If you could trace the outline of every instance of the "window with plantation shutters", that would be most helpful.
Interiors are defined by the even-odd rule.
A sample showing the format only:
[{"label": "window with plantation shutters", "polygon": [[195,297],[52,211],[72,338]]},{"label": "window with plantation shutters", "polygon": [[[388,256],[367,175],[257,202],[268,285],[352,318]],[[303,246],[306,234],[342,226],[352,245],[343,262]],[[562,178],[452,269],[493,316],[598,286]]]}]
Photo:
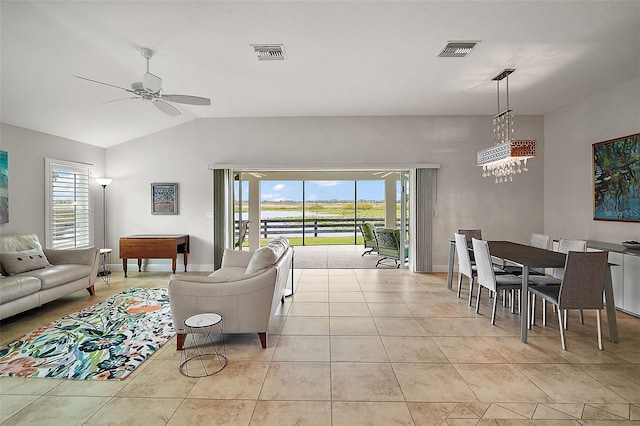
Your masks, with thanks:
[{"label": "window with plantation shutters", "polygon": [[46,159],[46,234],[46,248],[63,249],[91,246],[92,237],[92,220],[90,206],[90,187],[91,165],[51,159]]}]

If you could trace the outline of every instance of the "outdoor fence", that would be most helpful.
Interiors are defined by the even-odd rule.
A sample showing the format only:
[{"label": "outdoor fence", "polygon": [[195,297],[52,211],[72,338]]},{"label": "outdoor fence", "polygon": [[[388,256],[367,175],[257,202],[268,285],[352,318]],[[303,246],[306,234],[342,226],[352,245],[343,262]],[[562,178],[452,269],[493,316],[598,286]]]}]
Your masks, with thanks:
[{"label": "outdoor fence", "polygon": [[[385,227],[384,219],[378,218],[316,218],[312,219],[292,218],[286,219],[262,219],[260,222],[260,237],[265,239],[280,235],[284,235],[288,237],[299,237],[303,238],[303,243],[305,237],[334,236],[342,236],[353,235],[354,239],[353,244],[357,244],[356,239],[361,235],[359,226],[366,221],[372,222],[377,227]],[[239,221],[235,221],[235,233],[237,241],[239,234]],[[400,227],[400,220],[397,220],[397,227]]]}]

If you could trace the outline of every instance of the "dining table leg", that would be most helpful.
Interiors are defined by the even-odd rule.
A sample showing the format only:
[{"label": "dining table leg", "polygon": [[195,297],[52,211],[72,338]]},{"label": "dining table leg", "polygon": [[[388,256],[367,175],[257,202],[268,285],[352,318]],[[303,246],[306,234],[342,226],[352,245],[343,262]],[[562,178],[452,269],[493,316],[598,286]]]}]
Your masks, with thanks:
[{"label": "dining table leg", "polygon": [[611,265],[608,265],[606,274],[604,290],[605,295],[607,319],[609,331],[609,339],[611,342],[618,343],[618,332],[613,287],[612,282],[611,269]]},{"label": "dining table leg", "polygon": [[529,307],[527,301],[528,294],[528,290],[529,268],[525,264],[522,268],[522,285],[520,297],[520,304],[521,326],[521,341],[525,344],[527,341],[527,332],[529,324]]},{"label": "dining table leg", "polygon": [[455,257],[455,244],[451,242],[450,241],[449,259],[448,266],[447,285],[447,289],[451,290],[452,288],[453,276],[453,269]]}]

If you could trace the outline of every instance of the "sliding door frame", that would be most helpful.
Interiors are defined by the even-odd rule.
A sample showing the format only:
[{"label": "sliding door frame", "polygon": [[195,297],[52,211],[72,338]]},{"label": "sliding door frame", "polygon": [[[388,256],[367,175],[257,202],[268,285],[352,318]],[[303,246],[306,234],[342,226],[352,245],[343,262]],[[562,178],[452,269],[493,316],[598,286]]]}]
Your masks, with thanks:
[{"label": "sliding door frame", "polygon": [[[432,241],[433,193],[436,189],[435,184],[435,175],[440,167],[439,163],[416,163],[403,165],[393,164],[365,165],[347,165],[339,167],[313,166],[299,167],[280,167],[268,165],[230,164],[210,164],[208,168],[214,171],[214,266],[216,258],[227,248],[233,248],[234,224],[234,187],[232,178],[237,173],[256,171],[267,171],[310,172],[318,171],[329,172],[344,172],[348,171],[357,172],[386,170],[393,171],[400,171],[401,187],[403,187],[401,217],[401,227],[406,225],[406,211],[404,202],[408,201],[410,209],[409,220],[409,270],[416,272],[432,272]],[[221,187],[226,189],[223,198],[227,202],[223,209],[215,204],[219,199],[215,194]],[[252,229],[249,234],[260,235],[260,222],[254,223],[250,216]],[[250,239],[250,250],[256,250],[254,239]],[[216,217],[226,218],[216,226]],[[224,238],[219,235],[223,228],[226,230]],[[407,198],[406,185],[408,181],[410,190]],[[409,174],[408,180],[403,176],[407,170]],[[253,198],[250,193],[249,202],[253,202]]]}]

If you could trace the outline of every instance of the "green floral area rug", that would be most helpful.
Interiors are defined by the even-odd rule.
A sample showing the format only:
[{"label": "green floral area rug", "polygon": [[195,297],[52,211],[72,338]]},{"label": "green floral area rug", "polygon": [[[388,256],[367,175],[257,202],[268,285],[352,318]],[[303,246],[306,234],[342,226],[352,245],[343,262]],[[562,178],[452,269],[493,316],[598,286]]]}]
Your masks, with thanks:
[{"label": "green floral area rug", "polygon": [[0,376],[38,377],[55,378],[109,380],[124,378],[175,334],[173,326],[167,289],[151,288],[131,288],[108,299],[38,329],[0,349]]}]

